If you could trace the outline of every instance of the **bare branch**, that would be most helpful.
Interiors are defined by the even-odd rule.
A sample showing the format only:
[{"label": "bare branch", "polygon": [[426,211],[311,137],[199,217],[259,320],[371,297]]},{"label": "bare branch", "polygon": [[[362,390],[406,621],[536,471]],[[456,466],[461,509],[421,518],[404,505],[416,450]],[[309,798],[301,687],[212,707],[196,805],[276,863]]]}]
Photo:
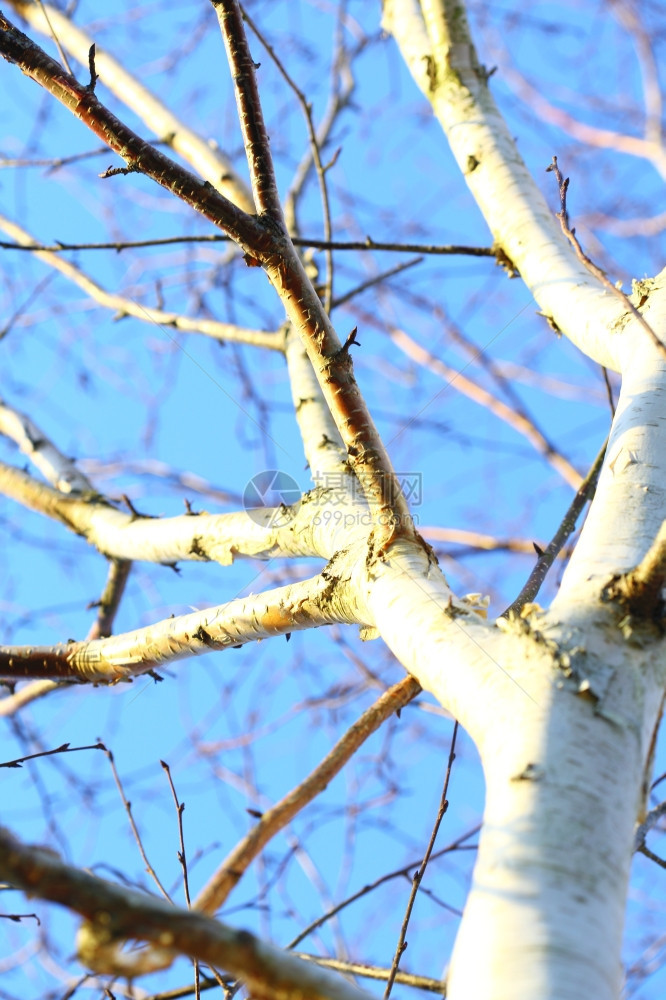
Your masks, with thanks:
[{"label": "bare branch", "polygon": [[389,999],[402,955],[407,945],[406,934],[414,904],[429,861],[434,849],[436,838],[443,819],[449,805],[447,796],[453,763],[455,759],[455,748],[458,729],[458,721],[454,725],[443,789],[437,815],[422,862],[413,877],[411,890],[397,945],[384,994],[384,1000]]},{"label": "bare branch", "polygon": [[586,503],[592,502],[605,456],[608,443],[608,437],[599,452],[587,475],[580,486],[553,538],[546,548],[539,553],[536,565],[518,596],[503,613],[503,617],[509,617],[513,614],[518,614],[525,605],[535,600],[550,568],[568,539],[575,529],[577,520]]},{"label": "bare branch", "polygon": [[[369,237],[362,241],[327,240],[305,237],[292,237],[292,243],[298,247],[342,251],[367,251],[415,253],[429,255],[455,255],[496,258],[496,250],[491,247],[479,247],[450,244],[428,244],[389,242],[376,241]],[[70,243],[61,241],[51,244],[45,244],[34,242],[24,244],[0,241],[0,249],[27,251],[47,251],[53,253],[60,253],[76,250],[99,250],[110,249],[118,252],[131,248],[143,248],[176,244],[228,242],[232,237],[219,234],[193,235],[182,235],[178,236],[134,241],[90,242]],[[0,161],[0,165],[7,165]]]},{"label": "bare branch", "polygon": [[[243,18],[248,24],[273,61],[281,75],[296,96],[303,113],[308,131],[311,154],[319,184],[322,209],[325,241],[331,242],[332,231],[326,171],[322,163],[320,152],[320,146],[312,115],[312,108],[305,95],[287,71],[274,49],[245,10],[241,8]],[[326,281],[324,295],[324,308],[330,315],[333,298],[333,255],[329,247],[326,251]]]},{"label": "bare branch", "polygon": [[269,558],[276,556],[321,556],[328,559],[333,554],[331,533],[323,523],[312,524],[313,510],[323,513],[327,506],[326,496],[309,494],[309,501],[282,508],[259,507],[251,510],[217,515],[188,513],[170,518],[157,518],[120,510],[96,493],[78,496],[65,496],[20,470],[0,462],[0,492],[27,507],[60,522],[83,537],[109,558],[153,562],[170,565],[180,561],[213,561],[229,566],[236,557]]},{"label": "bare branch", "polygon": [[412,677],[408,676],[385,692],[349,729],[306,779],[262,815],[257,824],[227,856],[194,902],[195,909],[212,914],[221,907],[250,864],[270,840],[325,788],[356,751],[380,726],[388,717],[408,704],[421,690],[420,686]]},{"label": "bare branch", "polygon": [[[108,292],[78,267],[60,256],[51,249],[35,251],[35,256],[56,270],[103,307],[114,310],[118,319],[130,316],[171,330],[201,334],[217,340],[243,343],[274,350],[282,350],[282,340],[278,333],[249,329],[208,319],[184,316],[177,313],[149,307],[126,296]],[[20,244],[27,246],[38,246],[31,234],[14,222],[0,215],[0,228],[10,235]]]},{"label": "bare branch", "polygon": [[0,14],[0,54],[8,61],[17,64],[23,73],[33,79],[49,92],[77,117],[124,160],[128,172],[141,172],[171,192],[225,231],[245,250],[256,255],[270,246],[271,239],[262,224],[215,190],[210,181],[203,182],[139,137],[106,108],[88,88],[63,71],[59,64]]},{"label": "bare branch", "polygon": [[269,145],[269,140],[264,121],[256,82],[255,67],[243,27],[240,7],[236,0],[211,0],[219,22],[232,75],[239,117],[251,180],[255,209],[260,214],[267,214],[275,225],[284,230],[284,222]]},{"label": "bare branch", "polygon": [[103,639],[71,642],[52,646],[0,646],[0,676],[13,680],[34,678],[71,679],[94,683],[114,683],[128,680],[168,663],[214,651],[228,650],[261,639],[334,623],[366,624],[339,587],[338,571],[331,564],[320,576],[187,615],[171,618],[135,631]]},{"label": "bare branch", "polygon": [[114,621],[121,602],[132,565],[132,561],[112,558],[109,563],[107,582],[100,598],[93,606],[99,607],[97,617],[88,634],[87,639],[105,638],[111,635]]},{"label": "bare branch", "polygon": [[[96,46],[95,53],[95,66],[103,84],[107,87],[150,128],[159,139],[164,141],[222,194],[249,214],[254,210],[250,193],[245,182],[239,175],[231,162],[216,145],[205,140],[180,120],[162,101],[131,74],[109,53]],[[43,5],[45,12],[61,40],[81,65],[88,66],[90,48],[94,40],[68,18],[65,13],[50,5]],[[36,30],[49,31],[36,5],[26,0],[10,0],[11,4]]]},{"label": "bare branch", "polygon": [[257,1000],[273,1000],[277,996],[292,1000],[307,996],[313,1000],[358,1000],[367,995],[340,978],[264,943],[247,931],[237,930],[196,912],[181,910],[161,900],[118,886],[65,864],[50,851],[22,844],[4,828],[0,833],[0,877],[31,895],[57,903],[80,914],[86,920],[78,937],[82,963],[100,972],[123,972],[123,957],[132,968],[131,955],[122,954],[118,946],[126,939],[152,942],[160,948],[194,957],[213,966],[223,968],[240,978]]}]

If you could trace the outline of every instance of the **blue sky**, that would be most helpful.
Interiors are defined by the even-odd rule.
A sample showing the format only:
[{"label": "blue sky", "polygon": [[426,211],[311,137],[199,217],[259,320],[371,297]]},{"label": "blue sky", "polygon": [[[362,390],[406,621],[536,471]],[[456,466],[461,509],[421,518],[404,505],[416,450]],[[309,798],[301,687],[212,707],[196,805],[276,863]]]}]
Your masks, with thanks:
[{"label": "blue sky", "polygon": [[[249,479],[266,468],[279,468],[310,488],[281,357],[112,316],[27,254],[3,252],[0,291],[6,335],[0,342],[1,396],[27,413],[114,498],[126,492],[141,511],[161,516],[182,513],[184,497],[211,511],[233,510]],[[570,502],[572,490],[515,431],[396,350],[385,331],[393,323],[458,371],[493,384],[450,338],[450,320],[516,381],[523,404],[578,469],[585,474],[609,428],[609,412],[602,372],[551,331],[524,286],[486,259],[431,257],[334,312],[340,336],[359,326],[355,368],[398,472],[423,476],[419,523],[547,542]],[[246,808],[262,808],[295,785],[376,695],[366,671],[392,683],[402,672],[379,643],[361,644],[350,631],[328,630],[176,664],[161,684],[141,679],[129,689],[78,688],[37,703],[17,722],[3,721],[2,760],[69,742],[79,746],[101,739],[113,751],[153,864],[167,885],[178,885],[176,815],[158,760],[168,760],[182,800],[194,882],[200,884],[250,822]],[[663,255],[663,237],[618,239],[592,220],[601,213],[623,219],[655,214],[663,208],[662,182],[653,167],[635,158],[580,144],[521,103],[500,69],[508,59],[553,101],[599,127],[640,134],[640,79],[630,46],[605,4],[533,5],[529,17],[507,2],[472,7],[483,62],[500,65],[492,86],[523,154],[555,209],[555,181],[545,169],[554,153],[571,179],[570,209],[586,244],[616,281],[655,272]],[[285,943],[331,901],[420,856],[436,811],[452,727],[423,700],[370,740],[352,764],[270,849],[229,901],[234,920]],[[341,116],[325,152],[341,151],[328,176],[337,238],[488,245],[490,236],[455,167],[441,131],[405,70],[393,41],[380,35],[376,5],[350,1],[348,44],[364,32],[369,41],[356,62],[354,104]],[[75,18],[203,135],[214,138],[243,171],[241,146],[221,40],[208,3],[171,3],[80,5]],[[144,177],[97,177],[116,158],[106,154],[58,169],[5,167],[0,174],[0,210],[46,242],[145,238],[209,232],[209,225]],[[118,870],[146,882],[104,754],[89,750],[4,771],[6,822],[25,837],[54,843],[73,861],[115,878]],[[48,643],[85,635],[106,574],[102,558],[61,528],[0,498],[5,570],[0,585],[3,642]],[[188,245],[122,252],[78,251],[70,257],[106,287],[148,304],[267,329],[278,328],[284,315],[264,277],[215,245]],[[239,562],[233,566],[135,567],[115,630],[126,630],[313,572],[311,566]],[[0,157],[48,158],[96,149],[98,140],[11,65],[1,64]],[[326,104],[335,21],[327,3],[256,3],[248,5],[320,117]],[[432,898],[419,900],[405,965],[426,975],[440,975],[457,923],[449,908],[462,906],[472,855],[458,853],[432,866]],[[410,885],[400,878],[348,910],[311,943],[331,953],[344,941],[353,956],[388,965]],[[285,192],[305,147],[305,128],[294,99],[255,40],[253,47],[281,192]],[[515,596],[534,562],[528,555],[465,553],[445,545],[441,562],[457,590],[489,593],[495,615]],[[483,794],[473,746],[461,735],[441,844],[472,828],[479,818]],[[626,945],[629,962],[663,929],[660,874],[641,859],[630,905],[642,914]],[[336,254],[336,295],[414,255],[356,255]],[[3,976],[7,997],[51,995],[59,975],[35,958]],[[218,489],[204,497],[143,471],[159,463],[176,474],[189,470]],[[309,185],[300,214],[302,234],[321,237],[323,221],[315,184]],[[7,954],[30,944],[32,925],[2,922]],[[63,964],[72,949],[68,916],[50,922]],[[143,135],[147,130],[106,91],[101,79],[97,94]],[[664,983],[655,973],[631,996],[656,997]],[[663,44],[658,12],[645,8],[657,47]],[[0,459],[23,466],[11,444],[0,440]],[[187,981],[186,962],[168,985]],[[283,882],[263,895],[279,872]]]}]

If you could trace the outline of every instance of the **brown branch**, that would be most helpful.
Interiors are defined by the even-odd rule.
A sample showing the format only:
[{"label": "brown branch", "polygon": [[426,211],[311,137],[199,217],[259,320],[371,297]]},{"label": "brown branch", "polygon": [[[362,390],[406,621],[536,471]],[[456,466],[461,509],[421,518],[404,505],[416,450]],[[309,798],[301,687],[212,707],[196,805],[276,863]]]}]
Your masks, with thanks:
[{"label": "brown branch", "polygon": [[[367,236],[366,241],[352,241],[328,240],[304,237],[292,237],[292,243],[296,246],[307,248],[342,251],[366,251],[415,253],[427,255],[457,255],[496,258],[493,248],[467,246],[465,245],[404,243],[376,241]],[[128,241],[67,243],[60,240],[53,244],[29,243],[24,245],[14,242],[0,241],[0,249],[27,251],[47,251],[51,253],[84,250],[103,250],[110,249],[118,252],[133,248],[144,248],[176,244],[230,242],[231,236],[216,234],[207,234],[196,236],[185,235],[156,239]],[[6,165],[0,160],[0,166]]]},{"label": "brown branch", "polygon": [[276,226],[286,232],[270,150],[268,134],[265,125],[256,81],[255,64],[252,58],[243,25],[240,5],[234,0],[211,0],[218,19],[233,80],[239,119],[248,163],[255,206],[258,213],[268,215]]},{"label": "brown branch", "polygon": [[31,895],[59,904],[81,915],[86,920],[79,938],[83,963],[107,973],[114,960],[123,960],[118,946],[125,940],[146,941],[226,970],[241,979],[256,1000],[273,1000],[277,996],[290,1000],[306,996],[311,1000],[356,1000],[369,996],[333,974],[266,944],[249,932],[232,928],[199,913],[179,909],[160,899],[124,888],[68,865],[50,851],[22,844],[8,830],[0,829],[0,878]]},{"label": "brown branch", "polygon": [[[293,949],[312,932],[336,915],[344,908],[362,898],[387,882],[397,878],[408,876],[421,863],[422,859],[420,859],[382,876],[339,903],[329,911],[318,918],[301,931],[288,945],[289,949]],[[476,850],[476,846],[470,845],[464,843],[481,830],[480,823],[445,847],[430,855],[430,861],[457,850]],[[457,910],[457,915],[461,915]]]},{"label": "brown branch", "polygon": [[566,542],[575,529],[577,520],[586,503],[593,499],[605,455],[608,442],[608,437],[599,452],[587,475],[580,486],[562,521],[546,549],[539,554],[537,563],[517,598],[512,603],[503,613],[501,617],[509,617],[513,614],[519,614],[523,606],[536,598],[549,570]]},{"label": "brown branch", "polygon": [[[287,71],[274,49],[245,10],[241,8],[243,18],[248,24],[273,61],[279,72],[296,97],[304,116],[308,132],[311,152],[319,185],[322,205],[325,241],[331,242],[332,230],[326,171],[322,163],[319,143],[312,116],[312,105]],[[324,295],[324,308],[330,314],[333,300],[333,257],[331,249],[326,248],[326,279]]]},{"label": "brown branch", "polygon": [[379,727],[390,715],[399,710],[420,693],[420,685],[409,675],[385,692],[350,728],[308,777],[266,812],[255,826],[228,855],[195,900],[194,908],[206,913],[213,913],[223,904],[250,864],[269,841],[292,820],[294,816],[323,791],[356,751]]},{"label": "brown branch", "polygon": [[269,146],[258,97],[254,65],[250,57],[238,3],[234,0],[212,0],[219,18],[233,73],[242,128],[255,196],[262,211],[270,217],[273,236],[269,253],[260,248],[256,262],[261,263],[285,307],[287,314],[305,345],[322,391],[348,452],[350,464],[358,478],[370,507],[374,524],[373,555],[382,557],[398,537],[417,542],[418,538],[407,504],[385,448],[354,377],[351,352],[342,345],[288,235],[278,198]]},{"label": "brown branch", "polygon": [[214,189],[210,182],[202,181],[141,138],[111,113],[86,86],[80,83],[28,37],[17,29],[7,18],[0,14],[0,54],[8,61],[17,64],[23,73],[33,79],[48,91],[124,160],[128,170],[146,175],[171,192],[229,234],[245,251],[255,255],[270,248],[272,237],[259,220],[243,211]]},{"label": "brown branch", "polygon": [[569,183],[569,178],[564,178],[558,166],[557,157],[553,156],[551,164],[546,168],[547,172],[554,172],[558,184],[560,199],[560,212],[556,213],[563,232],[573,247],[579,260],[583,263],[614,296],[619,299],[637,320],[649,336],[654,345],[662,356],[666,358],[666,347],[657,334],[625,293],[609,280],[605,272],[595,264],[583,250],[575,232],[575,228],[570,228],[567,206],[567,194]]},{"label": "brown branch", "polygon": [[[107,88],[140,119],[157,137],[153,145],[167,145],[193,167],[200,176],[242,209],[251,214],[254,210],[251,194],[244,180],[240,178],[229,158],[220,150],[216,143],[208,141],[186,125],[153,93],[138,79],[130,73],[107,51],[97,46],[95,56],[95,68]],[[43,5],[49,21],[54,26],[68,51],[84,66],[89,66],[90,48],[94,40],[64,12],[51,5]],[[48,29],[33,0],[10,0],[11,6],[35,29],[43,33]]]},{"label": "brown branch", "polygon": [[88,640],[108,637],[112,634],[113,623],[121,602],[132,565],[132,561],[112,558],[109,562],[108,575],[105,587],[99,600],[96,604],[98,611],[97,617],[87,636]]}]

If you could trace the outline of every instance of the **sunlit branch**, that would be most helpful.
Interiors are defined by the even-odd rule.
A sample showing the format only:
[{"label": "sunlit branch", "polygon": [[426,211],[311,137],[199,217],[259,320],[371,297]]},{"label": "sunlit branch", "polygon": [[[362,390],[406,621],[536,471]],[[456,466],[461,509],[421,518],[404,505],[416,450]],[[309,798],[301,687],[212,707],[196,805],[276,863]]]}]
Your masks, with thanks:
[{"label": "sunlit branch", "polygon": [[211,561],[230,566],[236,557],[261,558],[305,556],[331,556],[325,523],[312,524],[314,515],[321,514],[321,522],[329,521],[324,512],[328,507],[325,496],[309,494],[308,500],[283,508],[260,508],[224,514],[190,513],[164,519],[142,515],[135,510],[119,510],[97,494],[64,495],[20,470],[0,462],[0,492],[27,507],[64,524],[109,558],[154,562],[170,566],[180,561]]},{"label": "sunlit branch", "polygon": [[[246,212],[254,212],[250,191],[230,161],[217,146],[204,139],[177,118],[169,108],[111,55],[96,45],[95,62],[101,83],[108,88],[149,127],[158,138],[166,143],[219,191]],[[94,39],[77,26],[61,11],[50,5],[44,5],[52,26],[60,40],[82,66],[87,67],[89,51]],[[42,14],[36,4],[23,0],[10,0],[11,5],[37,30],[49,33]]]},{"label": "sunlit branch", "polygon": [[413,678],[408,676],[385,692],[347,731],[317,767],[295,788],[262,815],[260,820],[223,861],[194,902],[195,909],[212,914],[222,906],[251,863],[270,840],[325,788],[358,749],[379,727],[388,717],[401,709],[420,693],[421,687]]},{"label": "sunlit branch", "polygon": [[416,542],[417,536],[409,509],[385,448],[354,377],[351,349],[357,342],[354,329],[342,344],[287,233],[278,196],[269,143],[258,98],[254,64],[250,56],[238,3],[234,0],[213,0],[219,19],[232,72],[244,141],[257,206],[270,220],[271,242],[267,253],[262,246],[257,256],[284,305],[289,318],[303,340],[324,396],[347,449],[349,460],[364,490],[374,520],[375,540],[380,556],[400,537]]},{"label": "sunlit branch", "polygon": [[[275,350],[282,350],[282,341],[278,333],[250,329],[203,318],[190,317],[144,305],[130,297],[108,292],[78,267],[51,250],[35,250],[35,256],[59,272],[100,305],[115,311],[117,320],[128,316],[176,331],[196,333],[222,341],[232,341]],[[33,236],[14,222],[0,215],[0,228],[10,235],[21,245],[36,246]]]},{"label": "sunlit branch", "polygon": [[[305,119],[308,132],[311,154],[319,186],[322,205],[324,236],[325,240],[331,242],[332,232],[328,187],[326,179],[326,170],[321,160],[319,139],[314,124],[311,104],[288,72],[272,46],[244,9],[242,15],[273,61],[279,72],[296,97]],[[324,308],[330,314],[333,298],[333,256],[329,247],[325,252],[326,256],[326,280],[324,294]]]},{"label": "sunlit branch", "polygon": [[276,226],[284,227],[284,220],[269,145],[269,141],[256,82],[255,65],[250,52],[242,22],[242,16],[239,4],[233,0],[211,0],[218,19],[233,80],[238,113],[250,175],[255,208],[258,214],[267,214]]},{"label": "sunlit branch", "polygon": [[104,638],[112,634],[113,624],[121,602],[133,563],[129,560],[112,558],[109,563],[107,581],[99,600],[93,606],[98,608],[97,617],[90,629],[87,638],[91,639]]},{"label": "sunlit branch", "polygon": [[0,646],[0,677],[11,680],[30,679],[71,679],[92,683],[114,683],[127,680],[181,659],[237,648],[251,642],[335,623],[364,623],[359,617],[352,602],[339,588],[339,578],[330,567],[318,576],[256,595],[236,599],[222,605],[165,620],[135,631],[103,639],[70,642],[51,646]]},{"label": "sunlit branch", "polygon": [[79,950],[82,963],[99,972],[123,974],[123,961],[131,968],[132,955],[121,951],[121,943],[127,939],[147,941],[172,952],[184,954],[228,971],[242,980],[257,1000],[273,1000],[277,996],[290,1000],[300,1000],[304,996],[317,1000],[358,1000],[367,995],[337,976],[264,943],[247,931],[237,930],[201,914],[173,907],[165,901],[114,884],[66,864],[58,857],[43,849],[22,844],[4,828],[0,833],[0,878],[32,895],[59,904],[81,915],[85,921],[79,933]]},{"label": "sunlit branch", "polygon": [[496,241],[514,265],[544,312],[585,354],[612,370],[621,370],[623,342],[634,332],[633,322],[623,327],[624,340],[614,335],[625,308],[611,298],[596,277],[589,273],[559,230],[545,200],[520,155],[514,139],[495,102],[488,86],[489,73],[480,63],[469,30],[463,0],[429,0],[420,4],[413,0],[385,0],[383,26],[393,34],[418,85],[432,105],[471,192]]},{"label": "sunlit branch", "polygon": [[242,210],[216,190],[209,181],[202,181],[138,136],[103,105],[89,87],[63,71],[62,67],[37,45],[0,14],[0,55],[19,66],[22,72],[40,84],[124,160],[125,168],[109,168],[104,176],[137,172],[146,175],[206,217],[215,225],[223,229],[245,250],[256,254],[270,247],[272,240],[260,221]]},{"label": "sunlit branch", "polygon": [[562,477],[565,481],[576,490],[580,485],[583,478],[575,468],[539,430],[525,414],[517,411],[464,374],[449,366],[413,340],[405,331],[392,327],[390,334],[392,342],[412,359],[447,382],[450,386],[487,409],[510,426],[529,441],[537,451]]}]

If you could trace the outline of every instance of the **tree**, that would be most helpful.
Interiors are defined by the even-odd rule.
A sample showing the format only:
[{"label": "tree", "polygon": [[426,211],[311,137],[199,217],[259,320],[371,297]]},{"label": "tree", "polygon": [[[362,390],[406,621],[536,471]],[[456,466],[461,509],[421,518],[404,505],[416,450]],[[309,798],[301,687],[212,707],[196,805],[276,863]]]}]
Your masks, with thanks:
[{"label": "tree", "polygon": [[[122,278],[126,291],[110,293],[83,263],[82,241],[48,245],[12,219],[1,222],[13,254],[32,254],[41,277],[28,300],[16,299],[5,339],[42,292],[44,263],[104,309],[158,325],[177,347],[168,363],[151,362],[170,391],[186,348],[176,338],[187,331],[285,357],[294,411],[313,483],[304,494],[275,459],[281,435],[268,433],[267,408],[257,387],[277,378],[273,363],[233,352],[231,362],[255,422],[268,439],[266,473],[253,477],[233,512],[155,517],[127,497],[115,502],[59,448],[40,420],[6,401],[0,415],[3,433],[20,446],[48,483],[10,463],[0,466],[0,487],[7,498],[63,524],[110,561],[97,621],[87,638],[0,648],[1,675],[10,683],[28,682],[7,695],[3,710],[10,717],[39,696],[41,713],[72,695],[72,683],[95,684],[94,699],[108,698],[106,687],[169,669],[174,661],[206,654],[212,672],[234,649],[324,626],[359,626],[363,641],[378,636],[409,676],[389,687],[344,636],[337,645],[385,690],[294,792],[268,808],[202,883],[189,914],[47,851],[3,832],[0,874],[10,885],[83,915],[78,947],[81,963],[101,976],[128,977],[170,966],[179,953],[240,978],[254,996],[358,996],[344,979],[212,918],[269,840],[328,783],[368,736],[423,690],[456,719],[447,760],[452,764],[458,722],[478,749],[485,778],[485,804],[478,854],[446,981],[450,998],[617,998],[621,987],[621,942],[632,853],[664,811],[650,808],[651,771],[665,687],[663,628],[666,557],[663,387],[665,276],[635,280],[630,296],[612,278],[614,243],[600,247],[600,265],[582,246],[567,207],[568,183],[556,158],[549,165],[553,212],[521,156],[491,92],[492,73],[478,59],[462,4],[445,0],[386,0],[382,21],[442,129],[492,239],[480,245],[430,246],[436,261],[456,255],[495,259],[504,272],[493,277],[492,311],[501,308],[506,276],[518,278],[540,309],[538,377],[545,387],[546,353],[566,350],[565,340],[602,368],[614,410],[613,372],[623,381],[608,440],[586,478],[534,417],[498,362],[463,335],[436,303],[435,319],[480,368],[480,380],[454,370],[436,344],[428,351],[402,330],[409,318],[432,306],[432,289],[421,294],[413,270],[399,280],[405,314],[391,321],[387,290],[398,269],[348,273],[349,289],[338,293],[342,251],[330,207],[349,208],[336,174],[338,129],[353,105],[354,75],[367,50],[382,44],[342,4],[337,17],[328,106],[315,117],[313,100],[293,78],[287,55],[245,14],[255,38],[251,53],[240,7],[234,0],[213,1],[230,66],[251,185],[218,146],[205,141],[93,41],[104,24],[86,33],[58,8],[11,0],[30,28],[57,39],[61,63],[0,15],[0,46],[12,84],[19,68],[121,157],[95,180],[104,189],[111,248],[138,254],[142,235],[123,218],[119,202],[132,200],[154,247],[151,181],[182,204],[193,241],[202,234],[194,212],[233,241],[201,276],[190,259],[155,261],[155,308],[131,267]],[[543,460],[577,494],[551,544],[538,545],[535,572],[504,613],[490,619],[481,593],[464,594],[465,568],[444,573],[430,542],[464,537],[420,530],[408,503],[419,482],[395,469],[355,373],[374,324],[389,334],[391,348],[378,356],[394,366],[397,350],[463,391],[522,434]],[[109,634],[128,581],[138,563],[216,562],[225,567],[242,558],[287,560],[280,580],[226,601]],[[586,124],[531,89],[515,67],[504,70],[543,116],[590,145],[613,147],[662,168],[660,83],[650,33],[653,12],[616,7],[620,39],[636,44],[645,90],[644,136]],[[261,102],[289,133],[283,95],[304,112],[311,144],[300,164],[274,125],[270,144]],[[550,598],[537,605],[538,590],[587,500],[594,495],[584,527]],[[211,41],[211,10],[194,4],[197,19],[166,66],[177,69],[197,44]],[[191,415],[182,409],[167,420],[176,466],[193,434]],[[305,184],[313,174],[320,184],[324,223],[323,241],[305,231],[316,212]],[[233,466],[230,429],[209,427],[208,451],[219,434],[226,482]],[[172,280],[189,290],[191,309],[166,308]],[[162,141],[151,145],[117,110],[123,105]],[[353,300],[357,324],[332,326],[331,313]],[[353,299],[370,286],[382,306],[379,319]],[[94,340],[85,364],[98,382],[105,363]],[[229,309],[224,322],[213,316],[210,301],[217,287]],[[295,175],[286,199],[280,199],[276,166]],[[268,307],[257,287],[261,268],[275,293]],[[437,200],[458,197],[437,172]],[[514,485],[529,496],[534,472],[520,473]],[[72,74],[66,51],[90,74],[83,83]],[[389,976],[395,976],[404,947],[407,917]],[[317,561],[308,576],[292,568],[296,558]],[[50,102],[34,128],[49,135]],[[357,253],[381,247],[361,232]],[[499,545],[477,534],[463,539],[470,546]],[[189,902],[185,842],[178,848]],[[403,252],[422,239],[386,241]],[[160,393],[150,396],[148,438]],[[275,76],[256,66],[255,44]],[[124,948],[133,939],[151,945],[137,952]],[[431,845],[412,885],[418,890]],[[160,50],[160,17],[150,24]],[[180,824],[184,806],[172,783]],[[202,121],[210,106],[196,94]],[[83,366],[73,345],[67,363]],[[132,385],[141,386],[143,359]]]}]

